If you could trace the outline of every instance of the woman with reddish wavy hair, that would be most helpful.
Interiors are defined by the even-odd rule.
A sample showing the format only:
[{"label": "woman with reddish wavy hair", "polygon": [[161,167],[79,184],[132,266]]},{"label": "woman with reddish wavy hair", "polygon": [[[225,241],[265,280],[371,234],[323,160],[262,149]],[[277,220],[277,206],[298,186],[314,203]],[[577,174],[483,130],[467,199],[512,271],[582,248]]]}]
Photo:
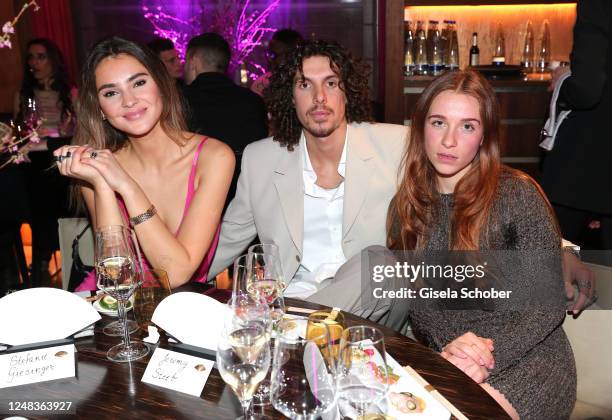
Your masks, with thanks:
[{"label": "woman with reddish wavy hair", "polygon": [[[512,251],[552,255],[554,269],[546,271],[524,260],[516,267],[505,267],[514,288],[529,291],[547,274],[562,293],[560,234],[549,204],[538,185],[526,174],[502,165],[500,157],[499,108],[493,89],[484,77],[473,71],[446,73],[432,82],[419,98],[413,114],[411,135],[403,161],[402,178],[397,192],[390,205],[388,217],[388,248],[396,250],[440,251]],[[555,300],[550,308],[534,307],[522,311],[512,307],[500,310],[497,302],[493,303],[494,310],[448,310],[430,307],[409,309],[411,324],[416,336],[477,382],[514,418],[568,418],[573,408],[576,395],[576,375],[573,354],[561,325],[565,314],[563,299]]]}]

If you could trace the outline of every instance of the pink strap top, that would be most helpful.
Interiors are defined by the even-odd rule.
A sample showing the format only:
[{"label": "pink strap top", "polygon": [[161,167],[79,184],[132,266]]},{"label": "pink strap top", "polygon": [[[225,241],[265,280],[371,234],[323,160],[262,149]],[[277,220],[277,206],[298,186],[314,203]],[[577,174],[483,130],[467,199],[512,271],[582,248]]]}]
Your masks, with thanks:
[{"label": "pink strap top", "polygon": [[[190,281],[203,283],[207,281],[207,274],[215,254],[219,239],[220,229],[221,225],[219,223],[210,246],[200,265],[191,278]],[[175,237],[179,232],[190,205],[195,194],[195,181],[198,162],[201,150],[208,137],[204,137],[201,141],[197,148],[193,158],[191,170],[189,176],[187,194],[183,213],[179,227],[175,233]],[[76,291],[89,290],[96,290],[96,286],[95,271],[92,271],[76,289]],[[122,213],[127,221],[129,216],[123,200],[118,194],[117,196],[119,206]],[[151,267],[151,265],[143,254],[143,265],[145,270]]]},{"label": "pink strap top", "polygon": [[[195,181],[199,157],[204,143],[207,141],[208,137],[204,137],[201,141],[196,150],[193,159],[188,181],[188,188],[182,217],[177,230],[174,235],[176,236],[180,231],[181,227],[189,208],[195,194]],[[208,271],[209,269],[215,254],[219,239],[220,229],[220,223],[217,228],[211,244],[200,265],[189,281],[205,283],[207,280]],[[124,203],[120,196],[118,196],[120,207],[127,221],[129,217]],[[148,260],[143,256],[143,264],[145,269],[150,267]]]}]

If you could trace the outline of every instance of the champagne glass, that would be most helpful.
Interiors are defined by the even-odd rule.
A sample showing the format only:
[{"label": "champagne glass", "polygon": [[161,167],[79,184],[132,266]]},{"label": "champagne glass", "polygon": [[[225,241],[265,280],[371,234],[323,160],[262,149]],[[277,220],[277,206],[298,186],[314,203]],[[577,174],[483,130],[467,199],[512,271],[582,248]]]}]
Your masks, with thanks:
[{"label": "champagne glass", "polygon": [[[130,228],[124,228],[124,231],[129,249],[138,262],[136,266],[136,271],[138,272],[145,273],[141,263],[142,260],[135,234]],[[110,323],[103,328],[103,333],[108,336],[123,336],[124,324],[120,318],[119,321],[114,321]],[[126,318],[125,321],[129,335],[139,330],[139,326],[137,322]]]},{"label": "champagne glass", "polygon": [[169,280],[166,271],[159,269],[150,269],[143,272],[142,283],[136,289],[134,293],[134,315],[138,324],[145,332],[148,331],[148,327],[153,325],[151,319],[158,304],[164,299],[171,294],[171,289]]},{"label": "champagne glass", "polygon": [[363,417],[370,406],[375,405],[384,399],[388,390],[388,375],[384,337],[381,331],[374,327],[362,326],[356,326],[345,329],[342,336],[338,361],[337,382],[339,398],[339,406],[343,415],[349,417]]},{"label": "champagne glass", "polygon": [[251,402],[255,391],[261,381],[265,378],[270,366],[270,354],[269,337],[264,326],[259,323],[251,322],[244,322],[236,323],[232,322],[226,324],[218,342],[216,361],[217,367],[223,380],[231,387],[241,403],[245,420],[249,418]]},{"label": "champagne glass", "polygon": [[145,344],[139,341],[131,342],[126,324],[125,304],[139,284],[140,280],[138,271],[136,267],[136,257],[130,245],[128,229],[122,226],[108,226],[95,231],[95,255],[97,280],[99,288],[117,300],[119,317],[123,325],[123,342],[109,349],[107,353],[107,359],[118,362],[127,362],[141,358],[148,354],[148,349]]},{"label": "champagne glass", "polygon": [[317,418],[335,407],[337,400],[337,395],[335,382],[336,366],[333,360],[325,356],[331,354],[331,347],[329,331],[325,324],[315,334],[313,329],[309,338],[303,338],[295,322],[285,319],[278,324],[274,352],[271,380],[271,397],[274,408],[291,419],[312,419]]}]

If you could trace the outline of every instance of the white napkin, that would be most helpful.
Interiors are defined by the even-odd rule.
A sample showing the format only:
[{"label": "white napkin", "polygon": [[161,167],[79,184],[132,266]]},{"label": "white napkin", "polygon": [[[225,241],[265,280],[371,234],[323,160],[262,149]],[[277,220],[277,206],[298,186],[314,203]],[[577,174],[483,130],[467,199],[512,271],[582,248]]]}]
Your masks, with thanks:
[{"label": "white napkin", "polygon": [[218,338],[221,334],[224,322],[231,315],[231,310],[224,304],[206,295],[189,292],[181,292],[170,295],[159,303],[152,316],[152,322],[183,343],[211,350],[216,351]]},{"label": "white napkin", "polygon": [[100,316],[91,305],[79,296],[61,289],[51,288],[31,288],[12,293],[0,299],[0,343],[11,345],[22,345],[48,341],[62,339],[84,329],[99,320]]}]

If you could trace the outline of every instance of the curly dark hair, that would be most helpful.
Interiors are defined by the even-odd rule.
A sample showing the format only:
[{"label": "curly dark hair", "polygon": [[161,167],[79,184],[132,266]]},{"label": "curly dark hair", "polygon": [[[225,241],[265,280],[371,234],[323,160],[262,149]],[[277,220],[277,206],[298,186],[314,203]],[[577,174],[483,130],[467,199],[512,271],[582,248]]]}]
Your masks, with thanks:
[{"label": "curly dark hair", "polygon": [[272,72],[269,85],[264,92],[264,97],[269,111],[273,139],[291,151],[299,142],[302,126],[299,120],[292,100],[293,96],[294,78],[296,74],[302,74],[302,64],[304,59],[315,56],[324,56],[330,59],[332,69],[341,80],[340,87],[347,97],[346,116],[348,122],[361,122],[372,121],[368,85],[370,70],[369,66],[360,59],[353,57],[349,51],[338,43],[334,41],[315,40],[300,43],[292,50],[283,55],[282,59]]}]

